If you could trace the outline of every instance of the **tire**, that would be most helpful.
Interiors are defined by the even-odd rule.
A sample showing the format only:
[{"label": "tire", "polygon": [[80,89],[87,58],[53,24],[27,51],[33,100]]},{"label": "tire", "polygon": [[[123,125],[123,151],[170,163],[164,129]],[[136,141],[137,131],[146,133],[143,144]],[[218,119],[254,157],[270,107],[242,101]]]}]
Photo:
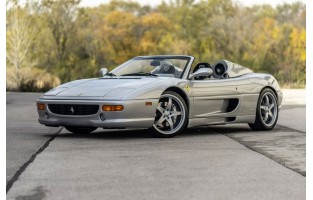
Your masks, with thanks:
[{"label": "tire", "polygon": [[176,136],[179,133],[186,127],[188,119],[188,109],[186,103],[180,95],[175,92],[171,91],[166,91],[161,95],[156,111],[155,121],[152,128],[150,130],[151,135],[154,137],[168,138]]},{"label": "tire", "polygon": [[261,91],[261,92],[259,97],[256,111],[256,115],[255,122],[253,123],[249,123],[250,128],[256,131],[265,131],[272,130],[275,126],[277,122],[279,111],[278,107],[277,98],[275,94],[272,89],[266,88]]},{"label": "tire", "polygon": [[67,126],[64,128],[71,132],[75,134],[87,134],[97,129],[97,127],[85,127],[71,126]]}]

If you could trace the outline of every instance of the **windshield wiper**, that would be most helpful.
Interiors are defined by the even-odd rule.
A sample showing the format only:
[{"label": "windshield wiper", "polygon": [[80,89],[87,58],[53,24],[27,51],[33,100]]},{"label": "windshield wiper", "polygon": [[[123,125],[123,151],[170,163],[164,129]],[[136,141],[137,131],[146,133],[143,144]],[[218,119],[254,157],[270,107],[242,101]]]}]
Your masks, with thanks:
[{"label": "windshield wiper", "polygon": [[152,76],[156,77],[157,75],[150,73],[139,72],[137,73],[133,73],[120,75],[123,76]]}]

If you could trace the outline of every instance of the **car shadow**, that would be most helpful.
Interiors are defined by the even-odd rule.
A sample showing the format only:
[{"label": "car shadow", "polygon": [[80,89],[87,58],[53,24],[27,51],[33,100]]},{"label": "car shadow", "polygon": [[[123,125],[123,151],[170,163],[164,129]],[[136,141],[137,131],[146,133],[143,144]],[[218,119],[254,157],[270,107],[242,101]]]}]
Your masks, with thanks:
[{"label": "car shadow", "polygon": [[61,131],[63,132],[59,134],[58,137],[63,138],[80,138],[99,139],[112,139],[110,140],[119,139],[132,139],[137,138],[135,139],[142,138],[149,138],[150,136],[147,132],[146,130],[138,129],[126,130],[128,129],[120,129],[122,130],[114,129],[110,130],[110,129],[103,130],[99,128],[95,131],[91,133],[81,134],[74,134],[67,131]]},{"label": "car shadow", "polygon": [[211,126],[212,129],[222,134],[230,134],[243,133],[260,134],[260,133],[265,134],[269,133],[270,134],[277,132],[281,132],[296,131],[284,126],[279,125],[277,124],[274,128],[274,129],[266,131],[255,131],[250,128],[247,124],[235,124],[231,125],[227,125]]},{"label": "car shadow", "polygon": [[235,133],[252,132],[256,132],[252,130],[251,130],[249,126],[247,125],[221,125],[223,126],[219,125],[221,126],[211,126],[211,128],[215,131],[219,132],[220,133]]},{"label": "car shadow", "polygon": [[[74,134],[64,130],[59,134],[56,136],[59,138],[76,138],[97,139],[108,139],[112,140],[116,139],[120,140],[123,139],[127,140],[132,139],[149,138],[154,139],[154,137],[152,137],[147,129],[114,129],[107,129],[103,130],[99,128],[100,129],[98,129],[91,133],[81,134]],[[196,128],[192,128],[186,129],[176,136],[173,138],[182,138],[189,137],[213,135],[217,135],[220,133],[218,133],[211,128],[207,127],[198,127]],[[50,137],[55,136],[55,134],[46,134],[43,136]]]},{"label": "car shadow", "polygon": [[[278,125],[271,131],[252,131],[248,125],[235,124],[237,125],[227,125],[207,126],[191,128],[186,129],[173,138],[183,138],[188,137],[205,136],[223,134],[249,133],[254,134],[263,133],[261,134],[270,133],[281,131],[285,131],[286,127]],[[61,133],[56,136],[62,138],[70,138],[103,139],[110,139],[112,140],[117,139],[119,140],[123,139],[127,140],[132,139],[149,138],[153,138],[147,129],[100,129],[100,128],[95,131],[91,133],[81,134],[74,134],[69,132],[64,129]],[[50,137],[55,136],[55,134],[46,134],[43,136]]]}]

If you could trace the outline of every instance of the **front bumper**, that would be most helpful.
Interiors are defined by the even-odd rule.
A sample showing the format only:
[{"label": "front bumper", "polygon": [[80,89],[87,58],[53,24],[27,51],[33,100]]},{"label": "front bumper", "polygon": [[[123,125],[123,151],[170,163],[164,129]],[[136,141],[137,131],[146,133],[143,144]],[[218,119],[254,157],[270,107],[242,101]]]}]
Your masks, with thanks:
[{"label": "front bumper", "polygon": [[[93,127],[114,128],[149,128],[153,125],[155,116],[156,108],[158,103],[158,99],[132,100],[121,101],[117,101],[83,100],[56,100],[38,99],[36,103],[41,103],[45,104],[45,110],[38,110],[39,117],[38,121],[42,124],[48,126],[89,126]],[[88,115],[62,115],[53,113],[48,109],[48,104],[72,104],[95,105],[99,105],[99,109],[96,114]],[[102,105],[123,105],[124,109],[121,111],[108,111],[106,112],[102,111]],[[152,102],[152,105],[146,106],[146,102]]]}]

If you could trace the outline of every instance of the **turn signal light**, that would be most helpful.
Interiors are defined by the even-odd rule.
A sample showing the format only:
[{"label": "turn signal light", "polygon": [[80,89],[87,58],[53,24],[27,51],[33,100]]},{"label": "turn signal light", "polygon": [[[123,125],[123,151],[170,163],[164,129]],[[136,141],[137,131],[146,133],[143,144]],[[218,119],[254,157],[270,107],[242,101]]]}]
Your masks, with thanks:
[{"label": "turn signal light", "polygon": [[122,111],[124,108],[124,106],[120,105],[103,105],[102,108],[103,111]]},{"label": "turn signal light", "polygon": [[37,109],[40,110],[45,110],[45,104],[39,103],[37,103]]}]

